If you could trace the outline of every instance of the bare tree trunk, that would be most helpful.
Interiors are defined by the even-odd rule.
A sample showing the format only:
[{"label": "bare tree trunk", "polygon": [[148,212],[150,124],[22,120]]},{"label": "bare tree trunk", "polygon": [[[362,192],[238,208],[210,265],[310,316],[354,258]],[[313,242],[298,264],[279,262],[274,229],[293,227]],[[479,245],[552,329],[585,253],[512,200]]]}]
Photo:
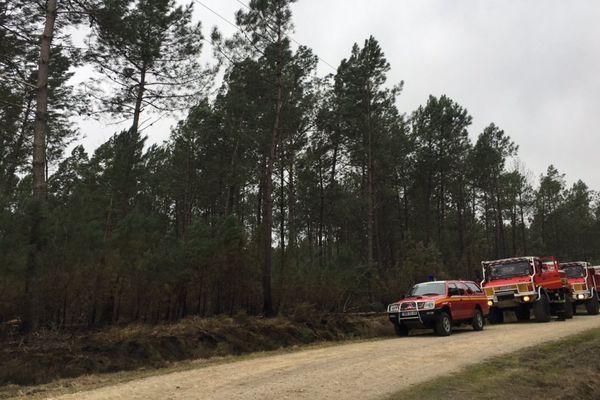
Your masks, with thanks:
[{"label": "bare tree trunk", "polygon": [[140,75],[140,81],[138,86],[136,102],[134,112],[133,118],[132,131],[137,133],[139,127],[139,123],[140,117],[142,110],[142,104],[145,90],[146,74],[146,69],[147,67],[145,63],[141,66]]},{"label": "bare tree trunk", "polygon": [[265,166],[264,188],[263,199],[263,219],[262,223],[263,243],[262,243],[264,255],[262,273],[263,303],[263,311],[266,316],[273,316],[272,288],[272,238],[273,216],[273,201],[272,197],[273,185],[273,176],[272,178],[274,160],[276,156],[277,146],[281,125],[281,116],[283,104],[283,34],[281,24],[278,23],[277,41],[278,51],[276,66],[276,99],[274,123],[268,155]]},{"label": "bare tree trunk", "polygon": [[297,244],[296,219],[296,199],[295,176],[295,155],[293,150],[291,149],[289,159],[288,184],[288,252],[290,253],[290,257],[293,258],[297,265],[298,261],[296,249]]},{"label": "bare tree trunk", "polygon": [[33,203],[31,213],[30,244],[30,250],[28,255],[25,285],[25,296],[27,303],[23,317],[21,329],[24,333],[36,328],[36,310],[38,298],[37,278],[42,264],[42,252],[43,240],[41,230],[43,222],[43,210],[47,194],[47,186],[45,170],[46,166],[46,133],[48,118],[48,81],[51,44],[57,12],[57,0],[48,0],[46,4],[46,18],[44,30],[41,38],[40,55],[38,66],[36,101],[36,117],[34,125],[33,150]]},{"label": "bare tree trunk", "polygon": [[497,220],[497,243],[499,256],[505,257],[507,252],[507,247],[505,237],[504,225],[503,216],[503,211],[502,207],[500,189],[496,186],[496,198]]},{"label": "bare tree trunk", "polygon": [[319,221],[317,234],[318,234],[317,240],[318,246],[319,267],[322,269],[324,265],[324,250],[323,246],[324,226],[324,214],[325,201],[324,180],[323,167],[321,158],[319,158],[318,167],[319,165]]},{"label": "bare tree trunk", "polygon": [[[367,219],[367,234],[368,238],[367,242],[368,250],[368,268],[369,274],[372,274],[374,269],[374,242],[373,238],[374,230],[374,206],[373,169],[372,138],[370,107],[371,102],[369,97],[367,100],[367,129],[368,151],[368,155],[367,188],[368,186],[367,195],[368,208]],[[369,298],[372,303],[374,300],[371,285],[369,282]],[[369,92],[371,87],[366,87]]]},{"label": "bare tree trunk", "polygon": [[523,203],[522,196],[522,191],[520,191],[519,194],[519,208],[520,212],[521,228],[522,239],[523,253],[525,256],[528,252],[527,253],[526,233],[526,229],[524,217]]}]

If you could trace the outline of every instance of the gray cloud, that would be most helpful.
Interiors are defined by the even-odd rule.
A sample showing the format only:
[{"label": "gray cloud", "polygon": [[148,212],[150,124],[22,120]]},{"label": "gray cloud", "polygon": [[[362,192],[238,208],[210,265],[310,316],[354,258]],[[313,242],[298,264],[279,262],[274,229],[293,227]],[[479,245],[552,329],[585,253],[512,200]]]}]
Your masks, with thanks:
[{"label": "gray cloud", "polygon": [[[426,100],[428,95],[446,94],[468,109],[474,118],[471,134],[473,139],[489,122],[495,122],[520,145],[520,158],[537,177],[552,163],[567,176],[569,183],[581,178],[593,188],[600,189],[600,177],[595,168],[595,157],[600,144],[599,126],[600,60],[600,27],[596,20],[600,12],[600,2],[579,0],[571,1],[475,1],[419,0],[403,1],[381,0],[300,0],[294,7],[296,32],[293,38],[310,47],[325,60],[336,66],[342,58],[347,57],[354,42],[361,42],[371,34],[379,40],[392,66],[389,78],[391,84],[405,80],[405,89],[398,102],[401,112],[409,113]],[[82,141],[90,151],[109,137],[118,128],[87,121],[80,124],[87,137]],[[196,13],[208,35],[212,26],[217,25],[228,35],[234,29],[197,4]],[[241,7],[235,0],[202,0],[210,7],[232,21],[234,12]],[[146,131],[150,142],[160,142],[165,139],[174,120],[168,119],[158,123]],[[334,72],[322,63],[319,70],[322,74]]]}]

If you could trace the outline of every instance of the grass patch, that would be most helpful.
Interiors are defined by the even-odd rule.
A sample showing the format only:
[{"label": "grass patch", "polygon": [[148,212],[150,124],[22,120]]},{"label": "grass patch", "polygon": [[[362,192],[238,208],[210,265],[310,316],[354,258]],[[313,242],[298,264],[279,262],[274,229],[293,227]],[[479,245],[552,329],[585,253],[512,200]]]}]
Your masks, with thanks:
[{"label": "grass patch", "polygon": [[555,342],[551,342],[516,352],[509,355],[493,358],[486,362],[469,367],[453,374],[415,385],[392,396],[389,400],[429,400],[457,398],[468,399],[514,399],[518,398],[537,399],[573,399],[582,400],[600,398],[600,329],[595,329]]}]

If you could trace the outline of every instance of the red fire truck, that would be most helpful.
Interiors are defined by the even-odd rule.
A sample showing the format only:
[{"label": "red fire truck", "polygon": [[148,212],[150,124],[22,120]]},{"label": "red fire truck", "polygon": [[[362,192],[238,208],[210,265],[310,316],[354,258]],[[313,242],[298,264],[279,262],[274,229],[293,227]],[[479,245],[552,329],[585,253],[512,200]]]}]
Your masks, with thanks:
[{"label": "red fire truck", "polygon": [[514,311],[518,320],[529,320],[532,310],[536,321],[541,322],[549,322],[552,315],[557,315],[560,320],[573,317],[570,290],[565,272],[560,269],[560,265],[554,257],[535,257],[531,256],[489,261],[482,262],[484,280],[481,285],[487,297],[490,307],[490,314],[488,318],[490,323],[500,323],[504,321],[504,311],[510,310]]},{"label": "red fire truck", "polygon": [[561,263],[561,268],[565,271],[572,294],[573,302],[573,311],[575,314],[577,305],[584,304],[589,315],[597,315],[600,311],[600,304],[598,294],[598,285],[600,285],[600,267],[591,267],[588,262],[579,261],[573,262]]}]

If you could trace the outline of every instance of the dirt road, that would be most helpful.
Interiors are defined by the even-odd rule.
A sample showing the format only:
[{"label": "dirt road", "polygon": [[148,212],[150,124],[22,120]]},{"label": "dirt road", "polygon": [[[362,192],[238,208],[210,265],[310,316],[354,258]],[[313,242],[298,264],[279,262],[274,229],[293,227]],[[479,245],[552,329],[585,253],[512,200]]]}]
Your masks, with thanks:
[{"label": "dirt road", "polygon": [[415,383],[454,371],[462,367],[479,362],[489,357],[515,351],[541,342],[560,338],[593,328],[600,327],[600,316],[582,315],[565,322],[553,321],[545,324],[527,323],[487,326],[483,332],[474,332],[468,329],[455,332],[452,336],[442,338],[427,334],[411,337],[344,345],[248,360],[146,378],[126,383],[60,397],[61,400],[140,399],[315,399],[379,399]]}]

